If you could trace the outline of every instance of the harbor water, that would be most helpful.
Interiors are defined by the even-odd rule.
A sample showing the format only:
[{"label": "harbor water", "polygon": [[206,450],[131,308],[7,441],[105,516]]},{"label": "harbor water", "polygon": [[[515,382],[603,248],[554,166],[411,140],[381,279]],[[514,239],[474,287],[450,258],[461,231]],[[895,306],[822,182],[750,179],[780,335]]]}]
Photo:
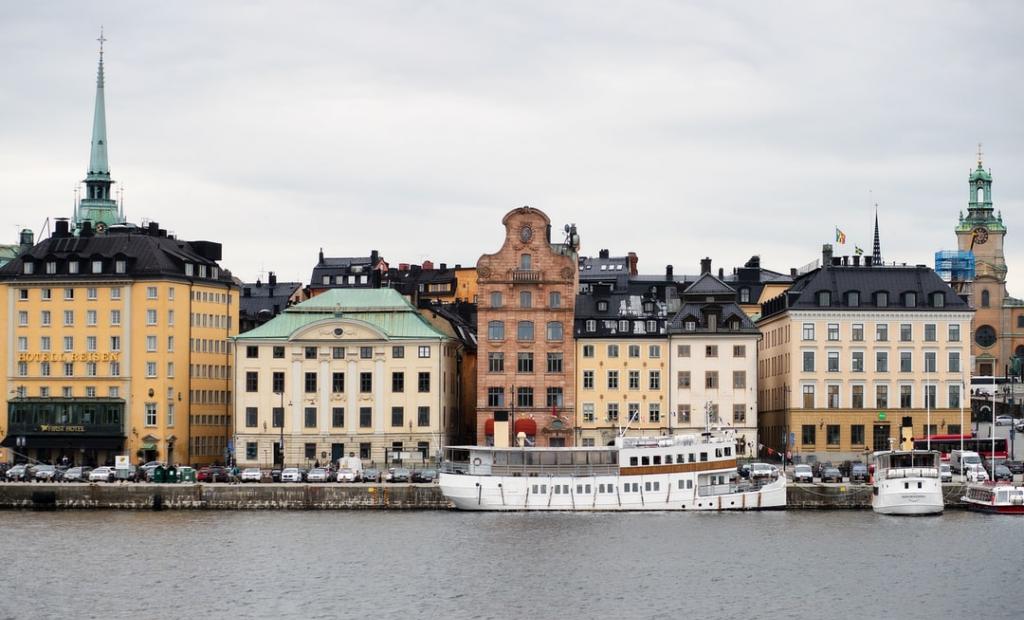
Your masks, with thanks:
[{"label": "harbor water", "polygon": [[1020,577],[1024,567],[1024,520],[950,510],[941,517],[913,518],[887,517],[861,510],[742,513],[495,514],[491,513],[302,511],[242,512],[139,511],[5,512],[0,548],[5,566],[0,585],[0,618],[204,618],[208,617],[395,618],[902,618],[1021,617]]}]

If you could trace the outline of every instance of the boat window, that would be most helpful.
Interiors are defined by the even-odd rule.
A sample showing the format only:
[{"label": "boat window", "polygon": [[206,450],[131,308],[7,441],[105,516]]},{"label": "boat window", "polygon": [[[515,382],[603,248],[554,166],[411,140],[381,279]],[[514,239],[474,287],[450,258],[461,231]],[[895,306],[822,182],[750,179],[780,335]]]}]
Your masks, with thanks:
[{"label": "boat window", "polygon": [[673,457],[670,453],[669,455],[665,455],[665,464],[672,464],[673,460]]},{"label": "boat window", "polygon": [[688,489],[692,489],[692,479],[688,479],[686,482],[686,488]]},{"label": "boat window", "polygon": [[923,488],[922,486],[922,482],[918,482],[917,485],[919,489]]},{"label": "boat window", "polygon": [[569,492],[569,485],[564,485],[562,486],[563,490],[563,493],[568,494]]},{"label": "boat window", "polygon": [[719,448],[715,450],[715,456],[718,458],[722,457],[722,450]]},{"label": "boat window", "polygon": [[589,484],[585,485],[585,492],[586,494],[590,494],[591,492],[591,486],[592,485]]},{"label": "boat window", "polygon": [[564,451],[560,452],[556,452],[554,453],[557,458],[557,463],[560,465],[571,465],[572,461],[573,453],[569,451]]},{"label": "boat window", "polygon": [[660,465],[661,463],[661,456],[657,455],[653,456],[653,464],[656,465]]},{"label": "boat window", "polygon": [[561,494],[561,485],[553,485],[554,487],[554,493],[557,494]]},{"label": "boat window", "polygon": [[646,482],[645,485],[645,491],[650,492],[651,490],[651,482]]},{"label": "boat window", "polygon": [[693,453],[689,453],[688,456],[688,461],[691,463],[695,462],[695,454]]},{"label": "boat window", "polygon": [[657,482],[657,481],[653,483],[653,490],[655,491],[659,491],[660,489],[660,482]]},{"label": "boat window", "polygon": [[634,457],[630,457],[630,466],[637,466],[638,464],[638,457],[632,456]]},{"label": "boat window", "polygon": [[571,453],[572,455],[573,464],[580,465],[586,465],[588,462],[588,452],[584,451],[580,451]]},{"label": "boat window", "polygon": [[708,454],[705,452],[701,452],[700,455],[700,461],[705,463],[708,459]]},{"label": "boat window", "polygon": [[550,451],[543,451],[540,453],[541,459],[541,465],[556,465],[556,452]]},{"label": "boat window", "polygon": [[494,452],[493,455],[495,465],[503,466],[508,464],[508,454],[504,452]]},{"label": "boat window", "polygon": [[905,489],[909,489],[909,484],[910,483],[906,482],[904,484]]},{"label": "boat window", "polygon": [[583,485],[581,484],[577,484],[576,493],[578,494],[582,494],[583,492]]},{"label": "boat window", "polygon": [[539,485],[536,484],[532,485],[531,491],[533,494],[537,494],[538,492],[538,486]]},{"label": "boat window", "polygon": [[546,484],[542,484],[541,487],[541,494],[547,494],[547,486]]},{"label": "boat window", "polygon": [[680,454],[676,454],[676,462],[681,464],[685,462],[684,455]]},{"label": "boat window", "polygon": [[646,456],[642,456],[644,457],[641,457],[641,464],[646,466],[650,464],[650,457]]},{"label": "boat window", "polygon": [[680,479],[679,481],[678,479],[678,487],[679,489],[683,489],[685,485],[684,484],[684,480]]},{"label": "boat window", "polygon": [[[508,454],[508,465],[523,465],[523,452],[512,452]],[[529,455],[532,456],[532,454]]]},{"label": "boat window", "polygon": [[727,447],[723,450],[725,450],[725,456],[731,456],[732,450],[732,448],[731,447]]}]

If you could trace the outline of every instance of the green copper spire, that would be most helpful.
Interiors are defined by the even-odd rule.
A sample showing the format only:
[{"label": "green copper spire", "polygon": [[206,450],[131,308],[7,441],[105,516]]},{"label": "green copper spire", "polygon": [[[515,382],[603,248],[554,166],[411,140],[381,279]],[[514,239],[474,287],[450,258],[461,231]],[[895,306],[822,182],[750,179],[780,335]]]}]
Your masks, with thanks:
[{"label": "green copper spire", "polygon": [[75,216],[76,228],[80,227],[83,221],[90,220],[95,227],[102,224],[100,228],[124,221],[116,203],[111,197],[111,179],[108,161],[104,90],[105,82],[103,58],[103,44],[106,40],[101,27],[99,54],[93,125],[89,167],[86,179],[86,196],[79,203]]},{"label": "green copper spire", "polygon": [[969,231],[981,226],[986,227],[990,232],[1006,230],[1002,220],[993,213],[992,188],[992,178],[991,171],[984,169],[981,148],[981,144],[978,145],[977,166],[970,172],[968,181],[969,191],[968,213],[966,217],[961,219],[957,227],[957,231]]}]

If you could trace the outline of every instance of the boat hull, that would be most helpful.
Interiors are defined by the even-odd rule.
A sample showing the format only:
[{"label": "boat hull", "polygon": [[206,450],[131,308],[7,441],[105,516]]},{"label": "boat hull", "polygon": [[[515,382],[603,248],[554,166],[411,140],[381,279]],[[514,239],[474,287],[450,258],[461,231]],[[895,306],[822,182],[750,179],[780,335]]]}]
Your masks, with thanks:
[{"label": "boat hull", "polygon": [[979,512],[991,514],[999,514],[1024,515],[1024,505],[1014,504],[1007,505],[995,504],[985,504],[964,499],[964,507],[969,510]]},{"label": "boat hull", "polygon": [[[927,478],[921,479],[902,478],[876,483],[873,488],[872,509],[879,514],[900,515],[918,515],[941,514],[944,509],[944,500],[941,484],[937,479]],[[904,486],[909,485],[909,490]]]},{"label": "boat hull", "polygon": [[[507,477],[441,473],[439,481],[441,491],[456,509],[470,511],[665,511],[692,510],[703,511],[783,509],[786,505],[786,479],[782,477],[757,489],[735,492],[720,492],[713,495],[701,495],[693,489],[676,488],[677,481],[666,476],[532,477]],[[639,486],[640,491],[623,492],[626,483]],[[602,491],[611,488],[615,491]]]}]

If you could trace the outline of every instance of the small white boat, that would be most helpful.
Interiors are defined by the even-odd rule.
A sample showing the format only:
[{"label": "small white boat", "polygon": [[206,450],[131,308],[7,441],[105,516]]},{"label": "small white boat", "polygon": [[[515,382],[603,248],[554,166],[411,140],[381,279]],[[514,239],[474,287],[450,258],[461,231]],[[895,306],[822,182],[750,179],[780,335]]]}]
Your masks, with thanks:
[{"label": "small white boat", "polygon": [[936,451],[918,450],[901,451],[893,450],[873,453],[872,492],[872,507],[874,511],[882,514],[905,515],[918,515],[941,514],[945,508],[940,475],[940,453]]},{"label": "small white boat", "polygon": [[446,448],[447,457],[439,476],[439,486],[445,496],[457,509],[480,511],[537,511],[746,510],[784,508],[786,504],[786,478],[775,469],[770,467],[752,473],[750,481],[739,479],[736,468],[735,431],[725,430],[700,434],[659,437],[618,437],[613,446],[561,448],[468,446]]},{"label": "small white boat", "polygon": [[965,494],[961,499],[967,509],[975,511],[999,514],[1007,514],[1024,515],[1024,486],[984,482],[968,484]]}]

